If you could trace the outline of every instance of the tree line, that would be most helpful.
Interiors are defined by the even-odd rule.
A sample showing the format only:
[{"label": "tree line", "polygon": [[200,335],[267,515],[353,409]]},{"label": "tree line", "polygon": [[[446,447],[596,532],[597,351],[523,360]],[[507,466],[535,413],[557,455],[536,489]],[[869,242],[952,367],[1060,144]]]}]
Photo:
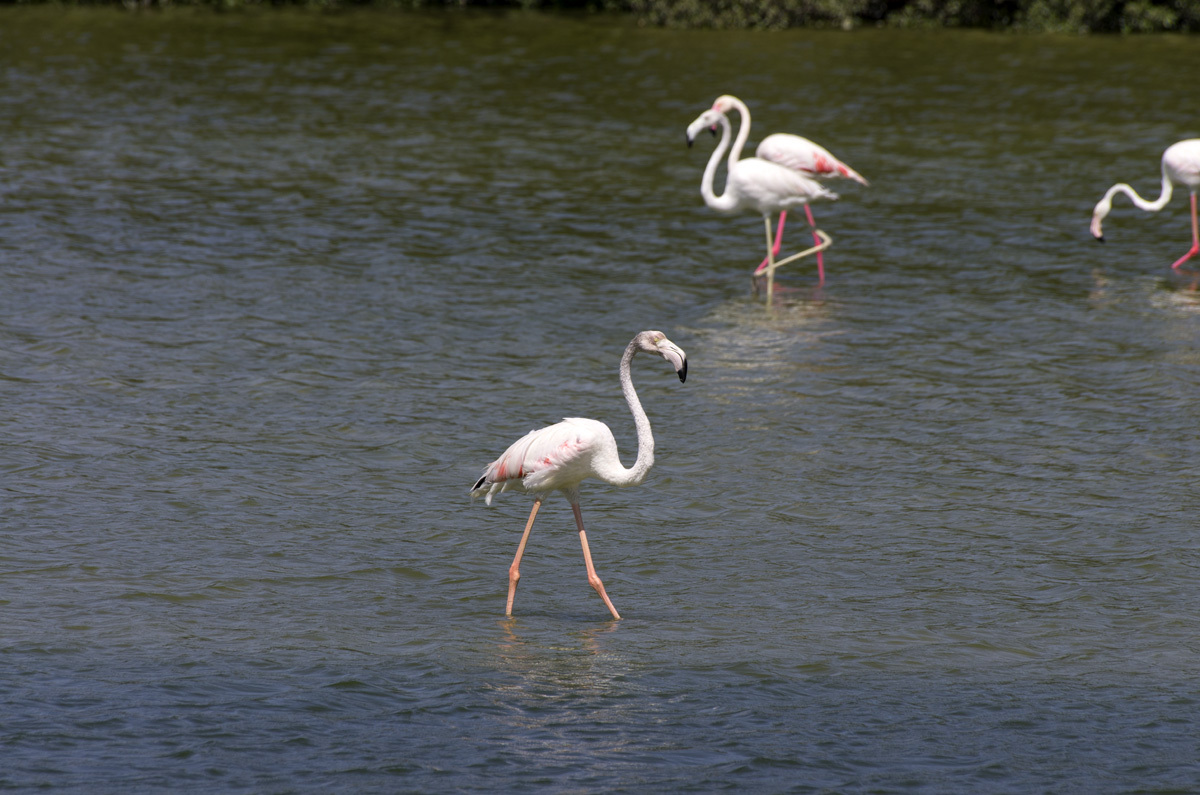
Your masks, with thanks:
[{"label": "tree line", "polygon": [[1077,33],[1088,32],[1128,33],[1177,31],[1200,32],[1200,0],[629,0],[629,7],[651,25],[728,28],[784,28],[798,26],[852,27],[857,26],[955,27]]},{"label": "tree line", "polygon": [[[252,6],[292,6],[326,8],[369,6],[401,8],[488,7],[633,13],[641,24],[669,27],[779,29],[798,27],[850,28],[866,26],[914,27],[955,27],[1044,32],[1102,33],[1200,32],[1200,0],[49,0],[58,3],[85,5],[121,5],[131,8],[170,6],[208,6],[224,9]],[[32,0],[0,0],[0,5],[26,4]]]}]

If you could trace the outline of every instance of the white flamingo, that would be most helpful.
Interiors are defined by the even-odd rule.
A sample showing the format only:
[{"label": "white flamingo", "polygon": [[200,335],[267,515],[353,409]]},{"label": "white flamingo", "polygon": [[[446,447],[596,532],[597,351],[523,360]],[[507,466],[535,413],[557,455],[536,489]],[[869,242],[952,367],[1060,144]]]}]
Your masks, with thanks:
[{"label": "white flamingo", "polygon": [[752,209],[762,214],[765,226],[767,251],[767,295],[770,302],[773,291],[774,271],[778,266],[823,249],[832,241],[817,229],[817,234],[824,237],[820,245],[779,262],[775,262],[770,215],[819,199],[837,199],[837,195],[813,180],[783,166],[758,158],[730,159],[723,195],[714,194],[713,182],[717,166],[729,146],[731,135],[731,126],[726,113],[709,108],[687,127],[687,142],[690,147],[700,131],[721,126],[722,135],[707,164],[702,178],[701,193],[707,206],[720,212],[733,213]]},{"label": "white flamingo", "polygon": [[621,619],[594,568],[579,506],[579,485],[585,478],[594,477],[615,486],[641,485],[654,461],[654,442],[648,418],[632,384],[630,365],[634,356],[641,352],[659,354],[673,366],[682,382],[687,378],[687,355],[660,331],[646,330],[636,335],[627,346],[621,359],[619,373],[623,394],[633,415],[638,437],[638,452],[634,465],[627,469],[621,463],[612,431],[604,423],[588,418],[567,418],[556,424],[530,432],[513,444],[495,461],[488,465],[470,492],[472,497],[485,496],[489,505],[494,494],[511,489],[536,494],[534,503],[510,569],[506,615],[510,617],[519,576],[519,565],[538,509],[548,492],[561,491],[571,504],[578,528],[589,582],[601,597],[615,619]]},{"label": "white flamingo", "polygon": [[1200,230],[1197,213],[1197,192],[1200,188],[1200,139],[1188,139],[1174,144],[1167,148],[1162,157],[1162,186],[1159,198],[1153,202],[1143,199],[1128,184],[1118,183],[1109,188],[1100,202],[1095,207],[1091,224],[1091,232],[1096,239],[1103,242],[1102,223],[1111,210],[1113,197],[1119,192],[1125,194],[1142,210],[1157,212],[1165,207],[1172,197],[1173,185],[1178,184],[1187,187],[1190,193],[1192,237],[1192,247],[1172,265],[1173,270],[1200,252]]},{"label": "white flamingo", "polygon": [[[866,179],[823,147],[808,139],[793,134],[777,133],[766,137],[755,150],[757,157],[786,167],[812,179],[850,179],[865,185],[869,184]],[[714,103],[712,109],[725,114],[735,109],[742,119],[737,136],[729,153],[729,166],[740,161],[742,151],[749,134],[751,119],[748,108],[743,101],[733,95],[721,95]],[[772,250],[774,257],[779,255],[787,210],[781,210]],[[818,248],[817,257],[819,284],[824,283],[823,254]],[[769,256],[755,269],[754,276],[760,275],[771,264]],[[816,228],[810,205],[805,202],[804,209],[811,228]],[[820,242],[814,233],[814,242]]]}]

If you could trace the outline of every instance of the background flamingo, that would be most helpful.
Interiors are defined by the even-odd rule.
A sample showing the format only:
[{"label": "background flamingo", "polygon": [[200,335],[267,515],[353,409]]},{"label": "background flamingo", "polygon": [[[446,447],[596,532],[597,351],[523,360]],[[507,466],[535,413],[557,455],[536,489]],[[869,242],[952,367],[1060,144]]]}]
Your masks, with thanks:
[{"label": "background flamingo", "polygon": [[[757,157],[789,168],[811,178],[820,179],[847,178],[869,186],[867,180],[820,145],[803,137],[786,133],[776,133],[766,137],[755,150]],[[743,101],[733,95],[722,95],[713,103],[713,109],[728,114],[730,110],[737,110],[741,118],[738,134],[730,153],[730,162],[740,159],[742,150],[749,134],[751,119],[748,108]],[[787,211],[783,210],[780,214],[773,250],[775,257],[779,254]],[[819,284],[824,282],[823,252],[817,251]],[[810,206],[805,203],[805,212],[811,228],[815,229],[815,222]],[[768,268],[769,260],[765,258],[755,271],[755,277]],[[814,235],[814,242],[819,241]]]},{"label": "background flamingo", "polygon": [[[776,263],[770,218],[771,214],[818,199],[836,199],[837,195],[810,178],[788,168],[756,157],[743,159],[730,156],[724,192],[720,197],[714,193],[713,182],[718,163],[729,147],[731,136],[731,125],[726,113],[710,108],[690,124],[686,132],[687,143],[690,147],[700,130],[722,128],[721,139],[708,161],[702,178],[701,193],[707,206],[718,211],[730,213],[752,209],[762,214],[766,230],[767,256],[768,301],[772,296],[774,271],[779,265],[823,249],[831,243],[828,236],[816,247]],[[823,269],[819,275],[823,283]]]},{"label": "background flamingo", "polygon": [[519,566],[538,508],[548,492],[561,491],[571,504],[578,528],[589,582],[601,597],[615,619],[620,618],[594,568],[579,506],[579,485],[585,478],[594,477],[615,486],[640,485],[654,462],[654,442],[648,418],[632,384],[630,365],[634,356],[641,352],[658,354],[673,365],[682,383],[687,379],[687,355],[660,331],[646,330],[636,335],[627,346],[620,362],[619,375],[623,393],[633,415],[638,437],[638,451],[634,466],[626,469],[621,463],[613,434],[605,423],[585,418],[567,418],[556,424],[530,432],[513,444],[495,461],[488,465],[470,492],[473,498],[484,494],[489,505],[493,495],[511,489],[537,494],[510,570],[506,615],[510,617],[519,576]]},{"label": "background flamingo", "polygon": [[1189,188],[1191,209],[1192,245],[1188,252],[1172,264],[1172,268],[1177,268],[1200,251],[1200,230],[1197,219],[1197,192],[1200,187],[1200,139],[1188,139],[1174,144],[1167,148],[1162,157],[1162,185],[1160,197],[1152,202],[1143,199],[1127,184],[1119,183],[1110,187],[1100,202],[1095,207],[1091,224],[1091,232],[1096,239],[1103,242],[1102,223],[1111,210],[1112,200],[1117,192],[1125,193],[1139,209],[1157,212],[1169,202],[1173,191],[1173,184],[1180,184]]}]

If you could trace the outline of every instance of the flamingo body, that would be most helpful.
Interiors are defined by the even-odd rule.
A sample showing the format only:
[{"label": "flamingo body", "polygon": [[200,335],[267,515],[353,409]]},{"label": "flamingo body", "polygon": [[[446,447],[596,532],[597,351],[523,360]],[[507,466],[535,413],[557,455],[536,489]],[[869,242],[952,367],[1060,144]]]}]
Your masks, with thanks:
[{"label": "flamingo body", "polygon": [[687,368],[686,354],[660,331],[642,331],[629,342],[621,359],[619,375],[623,393],[633,416],[638,438],[638,452],[633,467],[626,468],[621,463],[616,442],[608,426],[596,420],[585,418],[567,418],[551,426],[531,431],[508,447],[502,455],[487,466],[470,491],[472,497],[484,496],[489,505],[493,495],[511,489],[535,494],[536,498],[509,573],[509,587],[506,615],[511,616],[521,559],[535,518],[542,501],[549,492],[561,491],[571,504],[578,528],[589,580],[616,620],[620,618],[594,568],[579,506],[580,483],[587,478],[595,478],[616,486],[629,486],[642,484],[654,461],[654,442],[648,418],[633,387],[630,366],[633,357],[640,352],[656,353],[672,364],[681,382],[686,380]]},{"label": "flamingo body", "polygon": [[487,467],[472,491],[473,496],[485,496],[486,503],[490,505],[493,495],[512,489],[523,492],[577,491],[580,483],[589,476],[610,482],[619,479],[620,472],[612,469],[613,461],[619,466],[619,456],[614,436],[608,426],[599,421],[586,418],[566,418],[554,425],[531,431],[513,444],[495,461]]},{"label": "flamingo body", "polygon": [[869,185],[868,181],[857,172],[831,154],[827,149],[803,137],[785,133],[778,133],[767,136],[756,149],[756,155],[761,158],[781,165],[815,179],[832,179],[843,178],[850,179],[864,185]]},{"label": "flamingo body", "polygon": [[1174,183],[1183,185],[1193,192],[1200,190],[1200,139],[1189,139],[1172,144],[1163,154],[1163,168]]},{"label": "flamingo body", "polygon": [[1176,268],[1200,252],[1200,226],[1197,219],[1197,193],[1200,189],[1200,139],[1188,139],[1174,144],[1167,148],[1162,156],[1161,167],[1162,179],[1160,197],[1153,201],[1142,198],[1128,184],[1120,183],[1112,185],[1095,207],[1091,224],[1091,232],[1098,241],[1103,241],[1102,223],[1111,210],[1113,197],[1118,193],[1125,193],[1139,209],[1154,212],[1162,210],[1171,199],[1174,185],[1186,187],[1190,194],[1192,237],[1192,245],[1188,252],[1173,264],[1171,268]]},{"label": "flamingo body", "polygon": [[726,213],[734,213],[746,210],[753,210],[765,216],[797,207],[818,199],[836,200],[838,196],[814,180],[790,169],[757,157],[739,160],[736,167],[732,169],[726,179],[725,194],[731,201],[718,205],[710,203],[710,207]]}]

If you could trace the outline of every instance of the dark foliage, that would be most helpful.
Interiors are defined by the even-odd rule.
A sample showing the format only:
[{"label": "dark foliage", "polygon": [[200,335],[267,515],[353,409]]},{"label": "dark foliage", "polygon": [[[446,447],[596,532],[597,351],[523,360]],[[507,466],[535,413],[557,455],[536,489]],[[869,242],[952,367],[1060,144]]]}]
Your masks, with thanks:
[{"label": "dark foliage", "polygon": [[[642,24],[675,27],[780,29],[792,27],[839,27],[847,29],[862,26],[935,27],[963,27],[1051,32],[1111,32],[1132,33],[1161,32],[1200,32],[1200,0],[48,0],[69,5],[123,5],[129,8],[161,7],[174,5],[203,6],[225,9],[252,6],[293,6],[327,8],[358,6],[413,8],[459,7],[510,7],[635,13]],[[0,5],[17,5],[40,0],[0,0]]]},{"label": "dark foliage", "polygon": [[1111,32],[1200,31],[1200,0],[630,0],[631,9],[648,23],[668,26],[782,28],[797,26],[838,26],[846,28],[863,25],[962,27],[1067,32]]}]

